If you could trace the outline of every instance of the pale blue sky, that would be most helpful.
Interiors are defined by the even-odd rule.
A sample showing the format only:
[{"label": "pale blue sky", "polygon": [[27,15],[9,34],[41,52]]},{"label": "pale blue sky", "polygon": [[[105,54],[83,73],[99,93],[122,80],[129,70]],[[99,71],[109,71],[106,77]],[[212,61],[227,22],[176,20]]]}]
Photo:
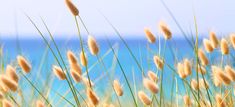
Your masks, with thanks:
[{"label": "pale blue sky", "polygon": [[[174,34],[180,34],[180,32],[171,18],[160,2],[159,0],[72,0],[76,5],[79,8],[81,17],[83,18],[88,28],[93,35],[97,35],[108,34],[112,35],[114,32],[105,21],[98,11],[99,10],[105,14],[110,20],[119,30],[122,34],[131,35],[143,35],[143,27],[149,27],[154,32],[158,32],[157,24],[160,20],[164,20],[169,26]],[[21,36],[38,34],[23,13],[24,11],[31,16],[41,28],[45,31],[42,26],[39,16],[42,16],[46,21],[52,31],[56,34],[61,36],[70,35],[76,34],[76,29],[73,17],[65,5],[63,0],[0,0],[0,35],[10,35],[14,37],[15,31],[14,23],[16,19],[18,24],[18,31]],[[194,27],[193,22],[193,7],[194,7],[197,18],[199,29],[200,34],[207,34],[209,30],[213,30],[219,33],[226,34],[230,32],[234,32],[235,28],[235,1],[233,0],[165,0],[165,2],[173,12],[180,23],[185,30],[189,32],[189,29]],[[82,32],[85,34],[84,29]]]}]

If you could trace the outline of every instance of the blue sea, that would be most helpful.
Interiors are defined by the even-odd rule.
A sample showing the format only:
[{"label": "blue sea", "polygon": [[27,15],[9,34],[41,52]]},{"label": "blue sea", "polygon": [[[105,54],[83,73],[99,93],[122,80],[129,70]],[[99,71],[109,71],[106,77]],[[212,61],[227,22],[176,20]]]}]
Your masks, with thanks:
[{"label": "blue sea", "polygon": [[[45,43],[41,38],[34,39],[20,38],[18,40],[13,38],[7,39],[2,38],[0,42],[3,48],[4,68],[8,64],[14,64],[16,59],[17,55],[23,55],[30,61],[32,66],[32,70],[29,74],[25,74],[35,85],[42,93],[46,94],[50,88],[50,93],[48,94],[49,100],[52,100],[53,104],[58,106],[62,103],[63,106],[66,102],[57,102],[60,98],[57,93],[64,95],[68,92],[69,88],[66,82],[58,80],[52,73],[52,65],[58,65],[51,51]],[[146,74],[148,70],[151,70],[159,74],[162,72],[157,70],[153,62],[153,56],[156,55],[165,56],[166,63],[175,68],[175,63],[181,61],[185,58],[191,59],[194,58],[194,52],[188,43],[184,38],[174,38],[166,42],[166,47],[164,51],[164,46],[165,40],[163,39],[157,40],[155,44],[151,44],[144,38],[124,38],[131,50],[141,66],[142,69]],[[120,67],[117,63],[116,59],[107,42],[107,39],[103,38],[96,38],[100,48],[99,57],[104,61],[105,65],[108,69],[108,71],[104,70],[103,66],[97,61],[97,57],[90,54],[88,48],[86,44],[86,39],[84,39],[85,47],[85,51],[88,58],[89,74],[92,80],[95,84],[95,89],[99,96],[103,97],[107,94],[114,93],[110,89],[110,84],[108,81],[107,76],[110,76],[112,80],[118,79],[123,86],[125,91],[121,101],[128,103],[128,101],[132,101],[129,89],[122,73]],[[144,90],[150,95],[152,94],[143,88],[142,81],[143,76],[135,61],[122,41],[118,38],[109,38],[110,41],[115,51],[127,77],[129,82],[131,86],[133,91]],[[164,69],[164,82],[163,80],[164,97],[170,100],[170,95],[173,86],[174,93],[176,93],[176,87],[175,85],[177,81],[178,94],[185,94],[185,89],[181,80],[178,76],[174,74],[172,70],[165,66]],[[81,50],[78,38],[73,38],[71,39],[55,39],[57,45],[66,64],[68,64],[66,53],[68,50],[72,50],[78,57]],[[26,80],[21,76],[20,82],[20,86],[22,90],[30,90],[28,91],[24,91],[24,95],[31,95],[32,88]],[[79,93],[84,93],[85,87],[80,83],[75,84],[76,88],[81,92]],[[55,48],[54,44],[47,38],[54,52],[55,52],[58,57],[59,55]],[[73,102],[73,98],[71,93],[65,96],[67,98]],[[50,85],[48,87],[44,86],[48,80]],[[40,96],[36,91],[33,96]],[[83,66],[83,72],[85,75],[85,69]],[[160,47],[160,53],[159,50],[159,45]],[[108,72],[108,74],[104,73]]]}]

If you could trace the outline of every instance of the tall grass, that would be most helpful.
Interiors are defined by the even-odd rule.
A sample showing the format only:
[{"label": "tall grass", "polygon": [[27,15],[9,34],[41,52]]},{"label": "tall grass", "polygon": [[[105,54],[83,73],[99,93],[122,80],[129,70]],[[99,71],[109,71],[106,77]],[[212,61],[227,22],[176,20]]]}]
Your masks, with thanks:
[{"label": "tall grass", "polygon": [[[209,39],[204,38],[202,45],[199,34],[196,16],[193,16],[195,32],[188,35],[180,25],[176,18],[164,1],[161,2],[181,32],[187,44],[192,50],[187,52],[181,47],[173,46],[179,44],[174,40],[174,35],[169,26],[162,22],[159,23],[160,33],[159,38],[155,37],[154,33],[147,28],[143,29],[147,37],[144,41],[148,42],[146,50],[138,50],[147,52],[149,56],[139,55],[141,60],[137,56],[133,48],[124,37],[121,33],[111,22],[105,15],[100,12],[109,26],[114,30],[121,42],[121,53],[126,49],[128,53],[125,60],[119,56],[116,48],[108,36],[101,42],[92,35],[82,18],[76,6],[69,0],[65,0],[75,22],[74,26],[77,28],[77,34],[79,45],[78,49],[80,53],[72,53],[72,58],[65,59],[64,49],[61,49],[54,36],[50,31],[45,21],[40,17],[43,25],[48,33],[49,37],[48,39],[35,22],[27,14],[26,16],[39,34],[46,47],[42,57],[37,71],[35,76],[34,64],[24,56],[22,48],[17,54],[21,55],[14,59],[13,63],[6,61],[7,57],[3,51],[3,47],[0,48],[1,67],[0,82],[0,98],[2,106],[39,106],[76,106],[81,107],[85,106],[94,107],[133,106],[137,107],[141,106],[178,107],[182,106],[191,107],[189,106],[208,107],[218,106],[221,107],[234,107],[234,92],[235,72],[233,64],[233,57],[234,51],[235,37],[233,34],[218,40],[214,32],[209,34]],[[47,65],[47,61],[51,52],[56,64]],[[82,67],[81,71],[77,72],[70,67],[71,63],[76,63],[77,66]],[[56,85],[60,84],[62,89],[54,87],[52,82],[57,82]],[[39,85],[39,79],[45,79],[45,84]],[[85,29],[86,35],[81,34],[81,27]],[[40,71],[44,68],[49,71],[44,74]],[[130,65],[134,68],[131,73],[128,68]],[[124,63],[129,60],[134,61],[130,63]],[[111,58],[105,56],[112,56],[113,59],[111,64]],[[211,56],[216,57],[216,60],[212,60]],[[76,60],[79,54],[81,60]],[[136,68],[140,72],[134,72]],[[170,57],[174,58],[172,63]],[[148,67],[144,68],[146,62]],[[45,74],[47,78],[42,78]],[[50,77],[59,77],[54,79]],[[33,92],[30,98],[30,92]],[[88,38],[87,42],[83,41]],[[163,44],[161,42],[164,37]],[[127,75],[132,73],[132,76]],[[106,47],[103,45],[106,43]],[[88,43],[88,49],[86,46]]]}]

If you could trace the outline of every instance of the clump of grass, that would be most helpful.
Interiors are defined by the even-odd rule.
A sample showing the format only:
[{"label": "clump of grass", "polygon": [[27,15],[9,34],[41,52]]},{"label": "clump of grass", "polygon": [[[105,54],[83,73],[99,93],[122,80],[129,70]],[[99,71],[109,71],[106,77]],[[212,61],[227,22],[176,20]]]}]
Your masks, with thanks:
[{"label": "clump of grass", "polygon": [[[98,46],[95,36],[91,36],[85,24],[82,19],[76,6],[69,0],[64,0],[75,19],[80,43],[79,59],[77,58],[75,53],[69,50],[67,53],[68,64],[64,60],[63,55],[60,51],[53,37],[44,21],[42,21],[49,34],[55,49],[51,47],[50,41],[47,40],[29,16],[28,18],[35,27],[52,53],[58,65],[59,66],[53,66],[53,72],[56,77],[61,80],[66,80],[70,90],[69,90],[63,95],[61,93],[56,92],[61,98],[65,102],[72,106],[107,106],[111,107],[117,105],[122,106],[128,104],[131,106],[141,106],[140,100],[146,106],[180,106],[184,105],[189,106],[211,106],[215,105],[220,106],[226,106],[233,107],[234,97],[230,92],[234,91],[235,72],[232,65],[232,60],[230,63],[230,56],[233,57],[233,52],[230,48],[230,44],[226,39],[222,38],[220,43],[214,32],[210,32],[209,39],[203,39],[203,44],[206,54],[203,49],[198,49],[199,45],[197,26],[195,18],[196,41],[192,35],[192,41],[189,41],[186,34],[168,8],[166,8],[182,32],[192,49],[195,57],[191,58],[184,58],[184,56],[178,57],[171,45],[172,33],[168,26],[165,22],[160,21],[159,28],[161,34],[165,40],[162,53],[158,49],[159,55],[148,55],[153,58],[153,66],[149,63],[147,70],[142,64],[145,57],[141,57],[141,61],[138,60],[128,43],[124,39],[115,27],[106,19],[118,35],[137,65],[136,67],[141,71],[141,75],[140,80],[143,79],[143,84],[134,84],[129,80],[137,81],[134,77],[130,78],[127,74],[126,66],[130,66],[132,64],[124,65],[122,62],[130,59],[120,59],[117,54],[107,36],[108,50],[112,51],[115,61],[118,61],[113,66],[118,65],[127,85],[128,91],[126,91],[125,83],[120,84],[118,80],[112,79],[117,77],[113,71],[117,69],[112,67],[109,69],[105,62],[103,57],[98,57],[101,55],[102,45]],[[16,61],[21,69],[15,68],[11,65],[6,66],[6,74],[1,74],[0,78],[1,92],[0,97],[4,106],[4,100],[12,102],[12,105],[18,105],[22,106],[26,105],[25,103],[19,104],[18,97],[15,92],[21,96],[23,96],[21,86],[19,88],[21,76],[25,78],[38,93],[44,100],[40,100],[36,94],[33,98],[37,99],[36,106],[41,107],[45,106],[44,102],[51,106],[53,101],[60,104],[56,99],[51,99],[50,92],[55,87],[49,87],[49,85],[41,86],[41,87],[50,89],[46,93],[44,88],[42,92],[36,86],[37,82],[32,82],[25,74],[19,71],[22,70],[26,73],[28,73],[32,70],[30,63],[22,56],[18,56]],[[101,65],[106,72],[102,73],[101,78],[95,78],[93,83],[89,75],[94,70],[91,70],[96,64]],[[145,28],[144,30],[147,40],[151,45],[157,42],[157,39],[149,28]],[[87,33],[88,37],[86,42],[88,46],[88,50],[84,45],[82,36],[80,33],[80,21]],[[174,64],[167,60],[170,56],[165,56],[168,48],[168,42],[174,58]],[[212,60],[210,56],[217,52],[216,49],[221,50],[221,54],[214,56],[223,63],[221,63]],[[231,34],[230,37],[230,41],[233,47],[235,47],[235,36]],[[90,61],[93,57],[88,57],[90,54],[97,57],[97,64]],[[172,74],[173,82],[169,82],[170,77],[164,77],[166,73]],[[169,86],[172,86],[171,93],[166,91]],[[157,67],[157,74],[156,72],[148,70]],[[223,59],[223,55],[227,55],[229,60]],[[158,78],[158,71],[162,71],[160,75],[160,81]],[[149,47],[150,52],[155,51],[156,50]],[[145,92],[146,91],[151,92],[151,97]],[[103,81],[110,84],[104,86]],[[169,101],[168,96],[170,95],[172,101]],[[145,90],[140,90],[141,86],[143,86]],[[179,84],[178,79],[182,81],[182,84]],[[89,50],[91,53],[84,53]],[[113,91],[110,91],[110,87],[112,87]],[[72,92],[73,97],[69,96]],[[22,103],[25,99],[22,97]],[[179,97],[183,100],[180,102]],[[17,73],[21,73],[18,77]],[[87,74],[87,78],[83,76]],[[176,98],[176,102],[172,100]],[[53,106],[58,105],[53,103]],[[180,49],[179,49],[179,51],[185,51]],[[86,72],[82,73],[84,69]],[[119,101],[126,101],[122,103]],[[114,94],[117,97],[113,97]],[[66,68],[69,66],[70,69]],[[97,71],[98,69],[93,69]],[[160,88],[158,87],[160,83]],[[212,99],[210,98],[216,96]]]}]

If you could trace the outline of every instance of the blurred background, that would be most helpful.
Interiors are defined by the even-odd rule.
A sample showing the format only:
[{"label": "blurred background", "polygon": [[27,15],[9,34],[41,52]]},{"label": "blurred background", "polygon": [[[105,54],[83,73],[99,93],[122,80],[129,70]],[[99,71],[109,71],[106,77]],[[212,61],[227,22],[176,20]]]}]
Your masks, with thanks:
[{"label": "blurred background", "polygon": [[[180,31],[168,13],[159,0],[72,0],[80,10],[80,14],[91,33],[97,37],[101,36],[105,33],[110,35],[114,34],[113,30],[110,27],[105,21],[101,14],[102,13],[118,28],[120,32],[126,36],[131,37],[142,36],[144,35],[143,28],[148,26],[154,32],[158,32],[157,25],[160,20],[164,20],[169,26],[174,34],[178,35],[174,37],[180,37]],[[67,8],[63,0],[0,0],[0,33],[1,37],[14,37],[18,33],[20,37],[38,37],[37,33],[34,27],[30,24],[29,20],[25,17],[24,12],[30,16],[35,20],[39,27],[43,25],[40,20],[40,16],[44,19],[54,34],[60,37],[68,37],[68,35],[72,35],[76,34],[76,28],[73,17]],[[235,9],[234,5],[235,1],[231,0],[164,0],[181,25],[186,31],[190,31],[190,29],[194,29],[193,15],[195,13],[197,20],[199,29],[199,33],[207,35],[208,31],[212,30],[218,33],[224,34],[228,33],[233,32],[235,25],[234,18],[235,20]],[[86,34],[84,30],[81,33]]]}]

